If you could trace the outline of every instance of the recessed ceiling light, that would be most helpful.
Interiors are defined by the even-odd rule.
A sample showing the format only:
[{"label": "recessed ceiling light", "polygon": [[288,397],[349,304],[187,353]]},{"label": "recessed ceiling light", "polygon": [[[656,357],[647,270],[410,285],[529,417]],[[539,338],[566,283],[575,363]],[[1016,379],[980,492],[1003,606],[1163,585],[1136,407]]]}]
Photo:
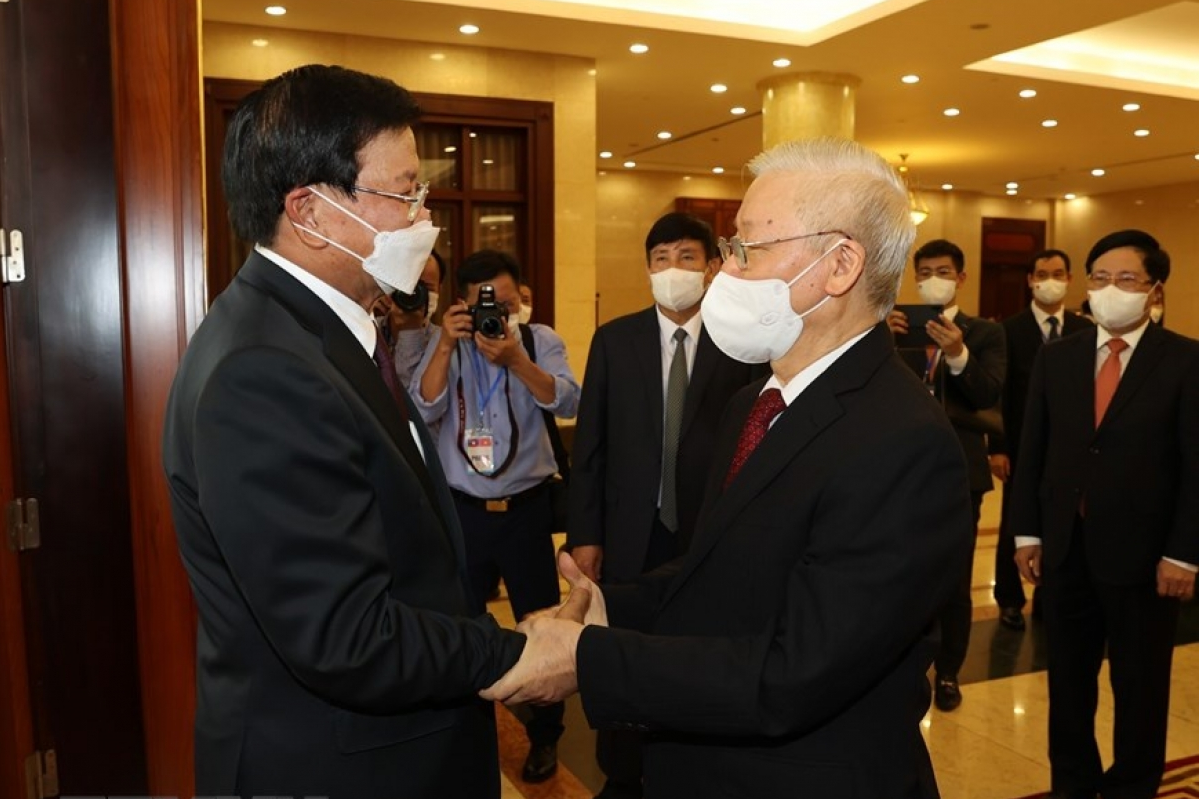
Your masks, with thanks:
[{"label": "recessed ceiling light", "polygon": [[436,61],[443,61],[446,59],[446,55],[444,53],[437,52],[430,54],[429,59]]},{"label": "recessed ceiling light", "polygon": [[662,130],[664,131],[660,131],[656,134],[658,139],[662,140],[666,140],[672,138],[672,133],[669,131]]},{"label": "recessed ceiling light", "polygon": [[725,170],[724,169],[724,168],[720,166],[717,166],[712,169],[713,174],[723,174]]},{"label": "recessed ceiling light", "polygon": [[1053,128],[1058,126],[1058,121],[1054,119],[1046,119],[1041,122],[1042,127],[1049,128]]},{"label": "recessed ceiling light", "polygon": [[477,137],[477,132],[471,132],[467,135],[472,139]]},{"label": "recessed ceiling light", "polygon": [[1127,103],[1122,106],[1122,110],[1129,112],[1134,112],[1140,110],[1140,105],[1137,103]]},{"label": "recessed ceiling light", "polygon": [[268,46],[269,42],[267,39],[257,38],[252,40],[251,44],[256,47],[264,47]]},{"label": "recessed ceiling light", "polygon": [[273,5],[265,7],[265,13],[272,16],[282,16],[286,14],[288,10],[284,7],[279,5]]},{"label": "recessed ceiling light", "polygon": [[1019,91],[1019,97],[1026,99],[1033,98],[1037,96],[1037,91],[1033,89],[1024,89]]},{"label": "recessed ceiling light", "polygon": [[1070,201],[1068,200],[1072,200],[1076,199],[1077,195],[1073,193],[1068,193],[1064,195],[1064,199]]},{"label": "recessed ceiling light", "polygon": [[745,114],[747,110],[745,107],[738,106],[730,109],[730,113],[734,115],[741,115]]},{"label": "recessed ceiling light", "polygon": [[623,163],[624,168],[634,168],[636,165],[636,161],[628,160]]},{"label": "recessed ceiling light", "polygon": [[908,84],[917,84],[920,80],[920,76],[913,74],[909,74],[901,77],[901,82]]},{"label": "recessed ceiling light", "polygon": [[493,165],[495,160],[487,158],[489,159],[484,159],[482,160],[482,164],[487,165]]},{"label": "recessed ceiling light", "polygon": [[774,67],[781,68],[785,68],[791,66],[791,62],[790,59],[784,58],[777,58],[772,63]]},{"label": "recessed ceiling light", "polygon": [[1091,170],[1091,175],[1097,177],[1101,177],[1106,174],[1105,170],[1101,168],[1096,168]]},{"label": "recessed ceiling light", "polygon": [[728,87],[724,84],[719,83],[715,83],[710,86],[710,91],[714,93],[723,93],[727,91]]},{"label": "recessed ceiling light", "polygon": [[649,52],[649,46],[645,44],[641,43],[635,43],[629,47],[630,52],[636,54],[643,54]]},{"label": "recessed ceiling light", "polygon": [[945,183],[941,185],[941,189],[945,191],[950,191],[954,189],[954,185],[950,183]]},{"label": "recessed ceiling light", "polygon": [[956,117],[960,115],[960,110],[956,108],[946,108],[943,112],[944,116],[949,117]]},{"label": "recessed ceiling light", "polygon": [[683,181],[687,181],[691,180],[691,176],[689,175],[684,175],[682,179]]},{"label": "recessed ceiling light", "polygon": [[459,149],[455,146],[452,145],[444,147],[444,153],[455,153]]},{"label": "recessed ceiling light", "polygon": [[460,34],[469,35],[474,35],[479,33],[480,29],[477,25],[471,24],[465,24],[459,27]]},{"label": "recessed ceiling light", "polygon": [[1199,153],[1194,154],[1194,158],[1195,160],[1199,160]]},{"label": "recessed ceiling light", "polygon": [[613,153],[607,150],[599,152],[599,157],[602,159],[608,159],[612,157]]},{"label": "recessed ceiling light", "polygon": [[590,76],[596,76],[598,71],[594,68],[592,68],[588,70],[587,74]]},{"label": "recessed ceiling light", "polygon": [[1009,196],[1014,196],[1018,194],[1018,190],[1014,188],[1010,188],[1006,190],[1006,194]]},{"label": "recessed ceiling light", "polygon": [[1134,131],[1134,136],[1139,137],[1146,137],[1150,135],[1150,131],[1147,129],[1138,129]]},{"label": "recessed ceiling light", "polygon": [[1018,189],[1018,182],[1008,182],[1005,187],[1010,190]]}]

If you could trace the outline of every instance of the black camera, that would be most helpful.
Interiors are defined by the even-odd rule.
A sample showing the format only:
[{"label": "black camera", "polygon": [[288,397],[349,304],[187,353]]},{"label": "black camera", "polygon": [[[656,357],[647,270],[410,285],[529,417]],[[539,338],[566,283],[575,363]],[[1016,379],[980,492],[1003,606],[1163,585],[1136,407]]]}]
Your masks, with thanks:
[{"label": "black camera", "polygon": [[418,311],[424,313],[428,309],[429,291],[424,283],[418,281],[414,290],[411,294],[401,292],[397,290],[392,292],[391,297],[394,304],[403,311],[410,313]]},{"label": "black camera", "polygon": [[474,330],[489,338],[503,338],[505,334],[505,324],[507,316],[507,308],[505,303],[497,303],[495,299],[495,291],[493,285],[485,284],[480,287],[477,304],[468,307]]}]

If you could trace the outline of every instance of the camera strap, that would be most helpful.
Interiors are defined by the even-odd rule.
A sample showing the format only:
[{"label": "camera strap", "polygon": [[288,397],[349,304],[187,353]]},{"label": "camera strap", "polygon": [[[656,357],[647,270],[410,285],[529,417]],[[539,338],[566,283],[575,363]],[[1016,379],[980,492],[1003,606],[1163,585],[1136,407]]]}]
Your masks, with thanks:
[{"label": "camera strap", "polygon": [[[468,344],[460,341],[455,351],[458,356],[459,367],[456,385],[459,430],[457,441],[459,451],[472,471],[481,476],[493,479],[497,478],[507,470],[513,461],[519,444],[519,429],[512,405],[510,394],[510,381],[507,367],[501,370],[487,395],[487,402],[503,377],[505,385],[505,398],[511,435],[511,440],[508,453],[502,464],[494,471],[490,473],[480,472],[475,466],[466,448],[467,423],[466,418],[466,406],[463,385],[463,360],[460,350]],[[471,344],[473,356],[478,357],[478,355]],[[478,395],[482,397],[481,387]],[[480,416],[484,411],[480,407]]]}]

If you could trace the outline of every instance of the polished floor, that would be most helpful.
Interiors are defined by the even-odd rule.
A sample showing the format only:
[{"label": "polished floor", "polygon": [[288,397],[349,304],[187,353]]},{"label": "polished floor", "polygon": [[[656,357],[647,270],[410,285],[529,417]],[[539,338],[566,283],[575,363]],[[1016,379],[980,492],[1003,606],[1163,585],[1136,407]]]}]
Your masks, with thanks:
[{"label": "polished floor", "polygon": [[[991,592],[998,511],[997,491],[984,504],[974,564],[974,623],[969,654],[961,675],[964,704],[950,714],[932,709],[922,722],[943,799],[1015,799],[1046,791],[1050,782],[1047,749],[1047,689],[1044,668],[1044,637],[1039,623],[1029,618],[1028,630],[1017,633],[999,625]],[[560,744],[561,772],[546,783],[534,786],[519,782],[519,770],[526,748],[521,726],[505,710],[500,711],[501,756],[504,773],[504,799],[583,799],[591,796],[603,783],[594,759],[594,739],[576,698],[567,703],[567,731]],[[1199,755],[1199,601],[1185,606],[1174,661],[1167,757],[1172,760]],[[1105,763],[1111,759],[1112,703],[1104,669],[1096,727]],[[513,623],[505,598],[491,603],[489,608],[504,625]]]}]

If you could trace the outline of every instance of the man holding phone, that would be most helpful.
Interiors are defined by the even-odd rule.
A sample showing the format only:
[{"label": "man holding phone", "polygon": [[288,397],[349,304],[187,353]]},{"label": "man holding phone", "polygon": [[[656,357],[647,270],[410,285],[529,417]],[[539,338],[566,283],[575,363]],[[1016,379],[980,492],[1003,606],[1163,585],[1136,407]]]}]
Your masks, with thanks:
[{"label": "man holding phone", "polygon": [[[975,533],[983,495],[994,488],[988,460],[987,435],[1000,432],[993,428],[998,417],[993,411],[1000,401],[1006,368],[1006,345],[1001,325],[962,313],[957,304],[957,292],[966,279],[963,250],[948,240],[938,239],[922,245],[913,256],[918,290],[925,304],[944,308],[923,326],[928,337],[924,378],[932,393],[943,405],[958,436],[967,460]],[[967,562],[954,594],[941,613],[941,648],[935,660],[934,704],[942,711],[954,711],[962,701],[957,674],[966,657],[972,620],[971,584],[972,562]],[[887,316],[888,325],[903,347],[903,339],[917,332],[905,313],[897,308]]]}]

